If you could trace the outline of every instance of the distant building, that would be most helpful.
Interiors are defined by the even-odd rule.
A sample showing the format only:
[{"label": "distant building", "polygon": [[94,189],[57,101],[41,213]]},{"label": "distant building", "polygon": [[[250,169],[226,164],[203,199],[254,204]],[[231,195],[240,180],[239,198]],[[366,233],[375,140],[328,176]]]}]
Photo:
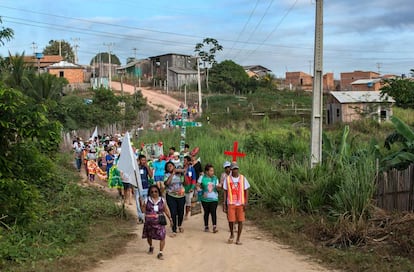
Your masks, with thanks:
[{"label": "distant building", "polygon": [[[291,89],[293,88],[303,90],[307,90],[312,91],[313,89],[313,76],[310,75],[306,73],[299,71],[297,72],[286,72],[285,77],[285,84]],[[334,77],[333,73],[326,73],[323,77],[323,92],[327,92],[331,91],[335,89],[334,78]]]},{"label": "distant building", "polygon": [[63,60],[63,57],[58,55],[42,55],[42,57],[38,59],[37,60],[36,56],[24,56],[24,59],[23,59],[26,64],[31,65],[36,68],[40,68],[41,71],[44,71],[46,67],[47,67],[53,64],[58,63]]},{"label": "distant building", "polygon": [[379,91],[383,85],[382,83],[382,79],[380,78],[377,78],[373,79],[359,79],[351,83],[351,90],[354,91]]},{"label": "distant building", "polygon": [[340,73],[340,89],[343,91],[351,91],[352,89],[352,83],[360,79],[373,79],[380,78],[380,74],[375,72],[369,71],[356,71],[352,72],[344,72]]},{"label": "distant building", "polygon": [[82,66],[64,61],[60,61],[60,62],[49,65],[47,68],[48,73],[55,75],[58,77],[63,77],[67,79],[69,83],[70,84],[79,83],[83,83],[85,79],[85,76],[84,69]]},{"label": "distant building", "polygon": [[158,86],[166,89],[173,90],[177,90],[183,86],[187,84],[197,83],[197,60],[194,56],[179,54],[170,53],[162,55],[150,57],[152,78],[154,79],[154,86]]},{"label": "distant building", "polygon": [[378,91],[334,91],[336,92],[331,92],[327,100],[327,124],[333,124],[339,122],[347,123],[367,117],[375,118],[377,121],[388,120],[392,115],[392,106],[395,100],[388,96],[381,97],[381,93]]},{"label": "distant building", "polygon": [[297,89],[303,89],[301,90],[307,89],[311,90],[312,89],[313,81],[313,77],[310,75],[306,73],[299,71],[295,72],[286,72],[285,77],[285,81],[286,85],[290,86]]},{"label": "distant building", "polygon": [[243,66],[244,71],[245,70],[249,77],[260,78],[261,78],[272,72],[271,70],[263,66],[259,65],[249,65],[247,66]]},{"label": "distant building", "polygon": [[140,78],[146,80],[151,80],[152,78],[152,72],[151,61],[148,59],[143,59],[139,60],[134,60],[122,66],[119,66],[116,70],[118,74],[123,74],[125,77],[130,78],[137,77],[135,78]]}]

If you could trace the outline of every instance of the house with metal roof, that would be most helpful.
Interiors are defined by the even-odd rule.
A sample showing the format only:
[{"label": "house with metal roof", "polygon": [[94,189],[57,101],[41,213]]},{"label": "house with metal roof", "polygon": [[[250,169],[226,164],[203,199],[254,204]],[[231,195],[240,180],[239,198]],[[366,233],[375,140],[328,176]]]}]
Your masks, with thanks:
[{"label": "house with metal roof", "polygon": [[271,70],[263,66],[259,65],[250,65],[246,66],[243,66],[244,70],[245,70],[249,77],[261,78],[272,72]]},{"label": "house with metal roof", "polygon": [[59,62],[58,62],[48,66],[47,69],[48,73],[55,75],[58,77],[63,77],[67,79],[68,80],[69,84],[78,83],[83,83],[85,80],[85,72],[83,67],[79,65],[75,64],[65,61],[61,61]]},{"label": "house with metal roof", "polygon": [[347,123],[364,118],[373,118],[379,121],[379,122],[387,120],[392,116],[392,106],[396,101],[391,97],[386,95],[381,97],[381,91],[336,91],[334,92],[330,92],[327,102],[327,124],[333,124],[339,122]]},{"label": "house with metal roof", "polygon": [[351,83],[351,90],[354,91],[378,91],[381,89],[383,80],[380,78],[376,78],[372,79],[359,79],[352,82]]}]

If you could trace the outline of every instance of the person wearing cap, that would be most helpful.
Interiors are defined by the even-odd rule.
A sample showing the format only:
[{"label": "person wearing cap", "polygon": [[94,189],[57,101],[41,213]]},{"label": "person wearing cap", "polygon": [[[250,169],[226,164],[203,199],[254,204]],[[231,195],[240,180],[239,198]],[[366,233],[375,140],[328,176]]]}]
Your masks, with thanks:
[{"label": "person wearing cap", "polygon": [[231,164],[229,161],[225,161],[223,164],[223,167],[224,171],[221,175],[220,178],[220,182],[218,187],[221,188],[222,188],[225,181],[230,174],[231,172],[230,168]]},{"label": "person wearing cap", "polygon": [[224,183],[223,182],[224,198],[223,211],[227,213],[228,223],[229,221],[230,236],[227,243],[233,243],[234,237],[234,225],[237,221],[238,225],[236,243],[237,245],[241,245],[240,238],[242,231],[243,223],[245,220],[245,211],[248,201],[249,196],[248,191],[250,185],[248,181],[244,176],[239,173],[239,167],[237,163],[233,162],[230,167],[231,173],[226,179]]},{"label": "person wearing cap", "polygon": [[178,152],[174,152],[173,157],[170,161],[173,163],[174,163],[175,167],[177,168],[181,168],[180,155],[180,153]]}]

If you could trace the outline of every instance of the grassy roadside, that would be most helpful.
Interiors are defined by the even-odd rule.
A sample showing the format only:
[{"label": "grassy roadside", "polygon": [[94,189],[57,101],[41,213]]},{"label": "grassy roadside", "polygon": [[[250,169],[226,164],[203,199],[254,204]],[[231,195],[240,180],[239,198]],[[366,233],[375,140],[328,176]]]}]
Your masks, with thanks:
[{"label": "grassy roadside", "polygon": [[64,189],[58,193],[47,202],[43,203],[45,213],[39,214],[40,220],[25,228],[12,228],[7,231],[0,232],[0,241],[1,253],[5,256],[0,262],[0,271],[15,272],[41,271],[50,272],[54,271],[67,272],[83,271],[93,267],[102,259],[107,259],[122,253],[127,242],[137,237],[133,232],[136,224],[133,216],[125,213],[123,209],[118,205],[114,194],[110,194],[95,187],[79,186],[81,177],[75,170],[69,156],[62,154],[58,160],[61,181]]},{"label": "grassy roadside", "polygon": [[290,246],[299,253],[307,255],[311,260],[319,263],[327,268],[345,271],[374,271],[378,272],[395,271],[414,271],[414,263],[407,258],[392,254],[387,250],[387,246],[379,244],[378,245],[368,244],[359,247],[337,248],[324,246],[322,241],[317,241],[311,234],[317,231],[320,236],[320,230],[312,229],[315,225],[320,225],[316,221],[326,220],[320,217],[296,214],[297,215],[282,215],[270,212],[257,206],[249,206],[252,207],[248,211],[248,218],[254,222],[258,227],[268,233],[277,241],[283,244]]}]

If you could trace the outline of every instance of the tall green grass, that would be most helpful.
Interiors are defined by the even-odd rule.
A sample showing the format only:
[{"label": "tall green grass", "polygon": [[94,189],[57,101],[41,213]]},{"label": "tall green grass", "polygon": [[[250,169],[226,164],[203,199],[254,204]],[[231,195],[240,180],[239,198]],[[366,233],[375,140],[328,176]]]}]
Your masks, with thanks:
[{"label": "tall green grass", "polygon": [[[309,133],[305,128],[289,129],[282,127],[276,128],[272,125],[267,129],[263,128],[261,123],[251,123],[251,129],[257,132],[249,133],[243,128],[217,129],[212,126],[206,125],[200,128],[188,128],[186,141],[193,147],[200,147],[201,164],[212,163],[216,170],[216,175],[221,174],[223,161],[232,159],[224,155],[224,151],[232,149],[234,141],[239,141],[239,151],[246,153],[246,157],[238,159],[241,173],[245,175],[251,185],[251,201],[268,209],[285,213],[295,213],[300,212],[311,213],[324,213],[332,215],[337,218],[341,215],[347,213],[352,215],[352,220],[356,220],[366,215],[368,205],[372,199],[375,167],[369,157],[360,157],[357,164],[354,160],[340,160],[334,156],[318,167],[310,168],[307,158]],[[179,128],[157,132],[151,132],[144,134],[143,139],[153,141],[164,140],[164,146],[178,145],[179,139]],[[287,164],[275,164],[275,159],[287,159]],[[349,154],[357,154],[356,150],[350,149]],[[360,144],[355,146],[360,149],[364,146]],[[338,132],[337,137],[343,137]],[[341,161],[341,166],[337,163]]]}]

